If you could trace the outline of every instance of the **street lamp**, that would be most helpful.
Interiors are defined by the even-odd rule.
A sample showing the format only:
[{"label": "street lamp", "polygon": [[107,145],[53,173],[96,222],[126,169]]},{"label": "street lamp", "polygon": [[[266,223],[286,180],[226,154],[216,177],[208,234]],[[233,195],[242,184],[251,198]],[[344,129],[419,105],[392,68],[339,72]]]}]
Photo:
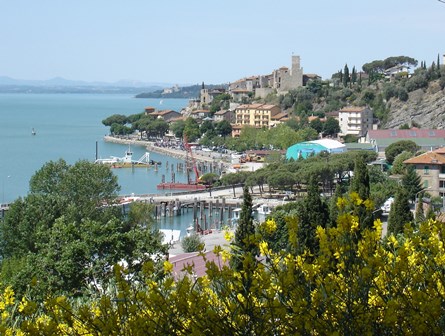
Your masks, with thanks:
[{"label": "street lamp", "polygon": [[418,202],[418,195],[421,193],[425,192],[426,190],[430,190],[431,188],[432,187],[428,187],[428,188],[420,190],[420,191],[415,194],[416,205]]}]

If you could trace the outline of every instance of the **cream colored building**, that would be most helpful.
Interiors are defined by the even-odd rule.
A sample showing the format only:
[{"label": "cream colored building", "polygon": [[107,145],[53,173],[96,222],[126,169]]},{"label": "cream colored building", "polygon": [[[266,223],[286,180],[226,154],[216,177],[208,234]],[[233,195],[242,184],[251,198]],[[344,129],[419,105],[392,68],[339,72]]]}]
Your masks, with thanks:
[{"label": "cream colored building", "polygon": [[373,114],[372,110],[367,107],[361,107],[349,106],[351,107],[346,107],[338,111],[338,118],[340,130],[340,136],[353,135],[359,137],[365,136],[368,131],[372,129],[373,121]]},{"label": "cream colored building", "polygon": [[235,111],[235,124],[242,126],[247,125],[252,126],[258,128],[268,128],[272,127],[272,117],[282,112],[281,111],[280,107],[275,105],[259,104],[245,104],[237,107]]},{"label": "cream colored building", "polygon": [[432,151],[430,151],[404,161],[405,165],[413,166],[417,174],[420,176],[422,188],[427,192],[434,196],[445,197],[445,147]]}]

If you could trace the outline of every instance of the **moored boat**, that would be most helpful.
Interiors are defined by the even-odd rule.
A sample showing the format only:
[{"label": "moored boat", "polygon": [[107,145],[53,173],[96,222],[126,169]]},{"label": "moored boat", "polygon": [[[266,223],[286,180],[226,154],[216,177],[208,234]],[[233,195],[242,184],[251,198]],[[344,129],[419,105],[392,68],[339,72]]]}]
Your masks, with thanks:
[{"label": "moored boat", "polygon": [[148,167],[156,165],[161,165],[161,162],[150,160],[150,154],[147,152],[140,158],[137,161],[132,159],[133,155],[130,146],[125,152],[123,157],[110,156],[109,158],[101,159],[95,159],[95,163],[99,164],[103,164],[111,166],[113,168],[125,168],[144,167]]}]

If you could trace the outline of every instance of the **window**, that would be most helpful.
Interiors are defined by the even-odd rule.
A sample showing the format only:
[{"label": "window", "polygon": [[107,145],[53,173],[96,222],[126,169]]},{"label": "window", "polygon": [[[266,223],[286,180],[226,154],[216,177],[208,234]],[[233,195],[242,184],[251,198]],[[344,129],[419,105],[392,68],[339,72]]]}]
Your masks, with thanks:
[{"label": "window", "polygon": [[439,188],[442,188],[440,189],[445,188],[445,181],[441,181],[443,180],[439,181]]},{"label": "window", "polygon": [[424,175],[429,175],[429,166],[424,166]]},{"label": "window", "polygon": [[395,130],[391,130],[390,135],[392,137],[396,137],[397,135],[397,131]]}]

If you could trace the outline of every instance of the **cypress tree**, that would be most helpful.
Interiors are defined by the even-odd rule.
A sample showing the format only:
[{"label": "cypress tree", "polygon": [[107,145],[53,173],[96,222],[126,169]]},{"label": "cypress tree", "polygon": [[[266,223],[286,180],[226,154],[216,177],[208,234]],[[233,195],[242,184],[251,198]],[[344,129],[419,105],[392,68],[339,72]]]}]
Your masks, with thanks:
[{"label": "cypress tree", "polygon": [[309,181],[307,195],[300,204],[297,212],[299,221],[297,234],[299,243],[298,252],[303,253],[305,248],[309,249],[314,254],[318,249],[318,243],[316,237],[316,226],[327,227],[329,223],[329,212],[328,207],[323,201],[320,196],[320,192],[318,186],[318,181],[316,176],[311,176]]},{"label": "cypress tree", "polygon": [[349,75],[349,69],[347,65],[348,64],[345,64],[343,78],[343,86],[346,87],[350,80]]},{"label": "cypress tree", "polygon": [[249,192],[248,186],[246,184],[243,189],[243,202],[239,220],[237,226],[235,233],[234,242],[232,243],[235,248],[234,254],[234,258],[232,260],[232,266],[238,270],[242,269],[243,263],[244,258],[249,255],[253,257],[258,255],[258,249],[254,241],[255,228],[253,220],[252,209],[252,198]]},{"label": "cypress tree", "polygon": [[437,69],[439,72],[440,68],[440,62],[439,53],[437,56]]},{"label": "cypress tree", "polygon": [[[352,180],[350,188],[350,192],[356,192],[362,200],[368,200],[370,197],[370,180],[368,170],[364,160],[362,157],[357,157],[355,161],[354,168],[354,176]],[[372,228],[373,224],[373,215],[372,210],[366,209],[366,207],[362,204],[355,210],[359,218],[360,227],[361,231],[367,228]]]},{"label": "cypress tree", "polygon": [[409,200],[407,191],[403,188],[399,188],[396,194],[394,202],[391,207],[388,220],[388,233],[396,234],[403,233],[404,227],[407,223],[411,223],[413,220],[413,216],[409,204]]},{"label": "cypress tree", "polygon": [[357,80],[357,73],[355,67],[355,65],[352,70],[351,79],[352,84],[355,84]]},{"label": "cypress tree", "polygon": [[341,184],[337,184],[334,194],[331,198],[329,206],[329,222],[331,227],[336,227],[337,223],[337,220],[339,212],[338,210],[337,203],[338,198],[342,197],[342,188]]},{"label": "cypress tree", "polygon": [[422,223],[425,219],[425,216],[423,208],[423,194],[422,192],[419,196],[418,201],[416,205],[415,220],[417,224],[418,224]]},{"label": "cypress tree", "polygon": [[350,191],[358,193],[361,199],[365,200],[369,198],[370,192],[370,182],[369,175],[367,167],[363,158],[359,156],[356,159],[354,163],[354,175],[351,184]]}]

